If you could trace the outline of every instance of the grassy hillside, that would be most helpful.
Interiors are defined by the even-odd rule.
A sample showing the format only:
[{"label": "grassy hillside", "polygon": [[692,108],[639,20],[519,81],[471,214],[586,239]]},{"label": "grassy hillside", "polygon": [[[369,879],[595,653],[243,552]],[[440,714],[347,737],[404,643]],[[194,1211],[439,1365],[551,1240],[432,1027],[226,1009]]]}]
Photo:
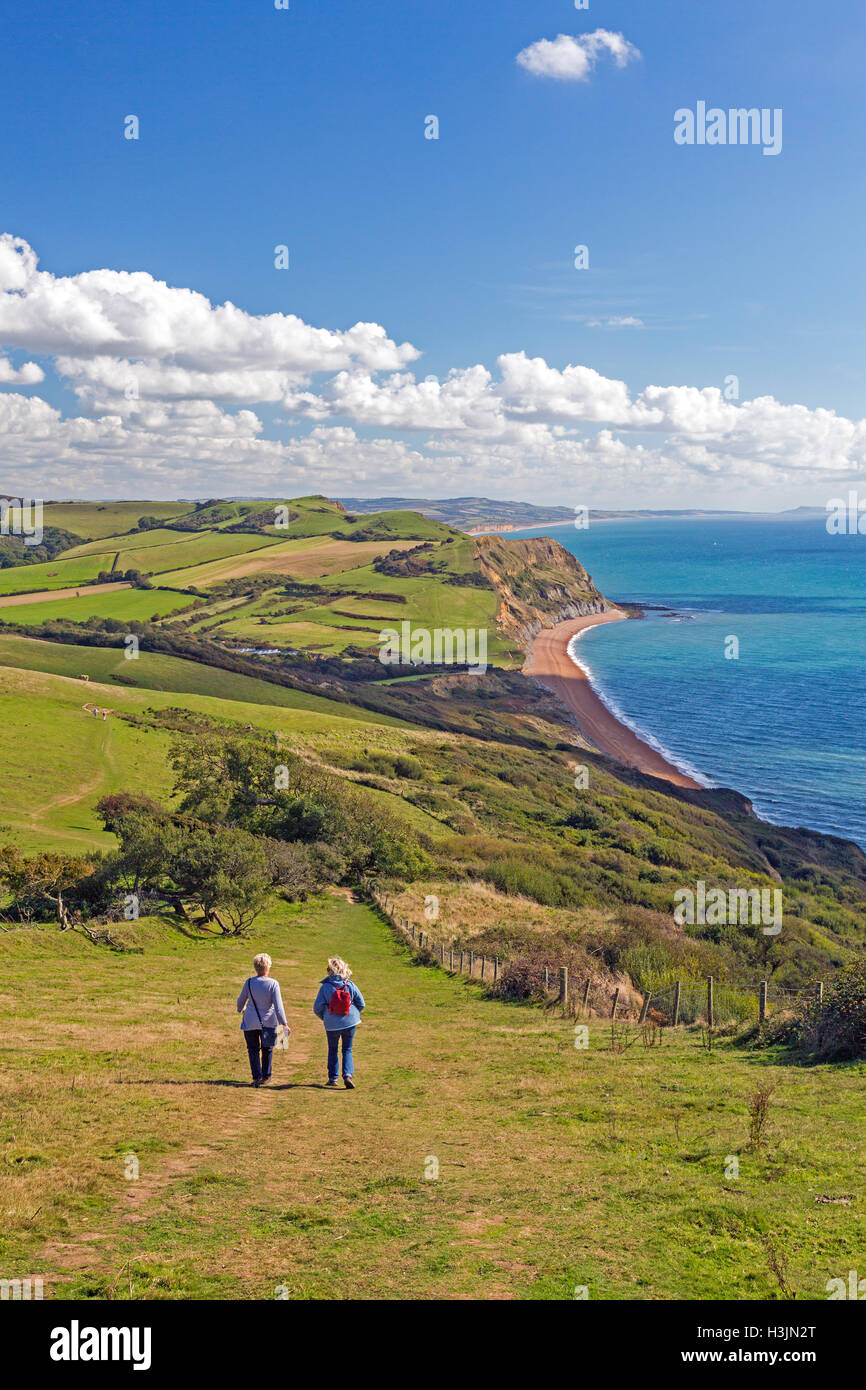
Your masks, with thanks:
[{"label": "grassy hillside", "polygon": [[49,502],[44,507],[44,525],[61,528],[87,540],[97,539],[124,534],[137,525],[140,518],[145,515],[167,520],[180,518],[192,511],[189,503],[168,503],[148,501],[100,502]]},{"label": "grassy hillside", "polygon": [[[587,1048],[576,1049],[573,1021],[487,999],[478,987],[416,966],[371,909],[329,897],[274,911],[247,941],[212,941],[151,919],[124,928],[131,951],[116,954],[54,931],[0,933],[1,1009],[6,1029],[0,1085],[0,1150],[6,1175],[0,1199],[0,1256],[10,1274],[42,1274],[46,1298],[271,1299],[282,1284],[292,1299],[572,1299],[582,1286],[591,1300],[823,1299],[827,1280],[858,1266],[861,1250],[855,1204],[863,1162],[862,1067],[797,1069],[720,1044],[708,1054],[696,1032],[667,1033],[661,1047],[618,1049],[607,1026],[590,1022]],[[294,1032],[289,1053],[276,1055],[273,1086],[251,1091],[234,1001],[258,949],[270,951]],[[334,950],[349,958],[369,1004],[356,1043],[357,1091],[325,1091],[323,1030],[309,1009],[326,959]],[[751,1144],[749,1102],[763,1083],[776,1084],[764,1142]],[[116,1001],[97,1021],[82,1016],[81,999]]]},{"label": "grassy hillside", "polygon": [[68,553],[61,558],[47,563],[16,566],[0,570],[0,595],[59,589],[91,583],[101,571],[111,570],[115,554],[103,550],[83,557],[70,558]]}]

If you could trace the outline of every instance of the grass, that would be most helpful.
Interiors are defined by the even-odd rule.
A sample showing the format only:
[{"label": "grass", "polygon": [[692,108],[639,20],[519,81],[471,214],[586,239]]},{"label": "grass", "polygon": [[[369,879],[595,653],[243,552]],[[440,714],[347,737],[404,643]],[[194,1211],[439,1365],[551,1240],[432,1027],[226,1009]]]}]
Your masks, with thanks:
[{"label": "grass", "polygon": [[65,588],[87,583],[96,578],[99,571],[111,571],[114,555],[103,548],[99,553],[79,558],[60,558],[51,562],[29,565],[16,566],[0,570],[0,595]]},{"label": "grass", "polygon": [[49,599],[0,609],[0,622],[33,626],[54,619],[67,619],[74,622],[82,622],[92,617],[147,621],[154,615],[164,616],[189,606],[194,600],[192,596],[160,589],[147,590],[128,588],[105,593],[97,586],[79,597],[63,599]]},{"label": "grass", "polygon": [[358,720],[372,724],[397,722],[382,716],[262,680],[164,654],[142,651],[134,661],[125,658],[122,643],[112,649],[52,643],[0,633],[0,667],[35,670],[75,678],[85,672],[93,681],[108,682],[114,675],[147,690],[211,696],[221,700],[316,712],[341,721]]},{"label": "grass", "polygon": [[[288,540],[267,544],[266,550],[200,564],[188,569],[174,569],[164,576],[164,582],[183,587],[200,587],[226,579],[266,572],[290,575],[303,579],[316,579],[344,570],[353,561],[372,558],[393,548],[408,550],[415,542],[398,540],[359,542],[333,539],[329,536],[318,536],[311,539]],[[250,550],[250,536],[235,536],[230,539],[247,541],[243,549]]]},{"label": "grass", "polygon": [[85,540],[100,539],[124,534],[137,524],[141,516],[153,516],[163,520],[171,520],[187,514],[192,510],[189,503],[146,501],[68,502],[49,503],[44,508],[44,525],[63,529]]},{"label": "grass", "polygon": [[[156,530],[135,535],[116,538],[113,544],[118,557],[117,567],[121,570],[132,569],[155,574],[197,565],[258,550],[273,544],[270,538],[256,535],[228,534],[218,531],[205,531],[195,534],[179,531]],[[90,554],[95,544],[105,549],[105,542],[97,542],[70,552],[73,556]]]},{"label": "grass", "polygon": [[[719,1044],[708,1054],[694,1032],[667,1033],[661,1048],[614,1051],[605,1025],[590,1023],[588,1049],[576,1050],[573,1027],[555,1014],[490,1001],[477,986],[416,965],[371,909],[327,896],[301,906],[277,906],[246,941],[196,940],[157,920],[128,925],[130,952],[116,954],[50,930],[0,934],[4,1052],[0,1083],[0,1168],[3,1172],[0,1265],[7,1276],[43,1275],[47,1297],[272,1298],[280,1285],[294,1298],[505,1298],[570,1300],[583,1284],[592,1299],[777,1299],[782,1293],[767,1261],[766,1236],[785,1257],[788,1281],[799,1299],[825,1298],[825,1283],[859,1264],[864,1142],[860,1123],[864,1067],[796,1069]],[[271,952],[294,1031],[290,1053],[276,1055],[274,1088],[251,1090],[233,1001],[258,949]],[[324,1041],[310,1008],[327,953],[347,955],[369,1003],[356,1045],[358,1091],[323,1091]],[[778,1081],[762,1146],[749,1148],[749,1100],[763,1081]],[[80,999],[113,999],[113,1010],[82,1018]],[[128,1179],[129,1155],[138,1160],[139,1177]]]},{"label": "grass", "polygon": [[[113,848],[114,842],[102,829],[93,809],[101,796],[118,790],[141,791],[160,799],[168,796],[172,780],[168,764],[168,736],[157,728],[134,727],[116,716],[121,712],[144,715],[147,711],[179,706],[244,726],[251,725],[280,734],[291,744],[318,736],[330,741],[343,737],[350,744],[384,732],[379,726],[398,726],[396,721],[246,677],[155,654],[141,653],[136,661],[127,661],[117,649],[76,648],[0,636],[0,675],[0,686],[10,775],[5,778],[1,822],[25,850],[49,849],[78,854]],[[109,682],[112,671],[129,678],[131,671],[143,688],[133,689]],[[12,665],[27,661],[54,664],[57,674]],[[82,708],[88,702],[113,711],[104,722]],[[417,822],[420,813],[391,796],[396,808]],[[82,672],[93,672],[88,684],[74,678]]]}]

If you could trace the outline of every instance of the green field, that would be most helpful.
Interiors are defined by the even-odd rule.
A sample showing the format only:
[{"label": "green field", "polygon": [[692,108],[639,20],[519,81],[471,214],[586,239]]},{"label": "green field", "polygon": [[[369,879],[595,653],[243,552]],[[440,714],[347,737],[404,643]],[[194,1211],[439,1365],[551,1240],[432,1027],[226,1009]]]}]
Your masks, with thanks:
[{"label": "green field", "polygon": [[[488,1000],[479,986],[415,964],[373,910],[327,896],[299,906],[277,906],[246,941],[218,941],[151,919],[115,929],[140,953],[96,950],[80,937],[49,930],[0,934],[4,1036],[0,1091],[0,1149],[5,1175],[0,1202],[0,1252],[8,1276],[43,1275],[46,1298],[273,1299],[282,1285],[291,1299],[572,1299],[581,1287],[595,1300],[823,1300],[826,1282],[863,1263],[858,1198],[865,1151],[861,1119],[864,1067],[795,1068],[721,1044],[708,1054],[697,1031],[668,1030],[661,1047],[616,1051],[606,1024],[590,1022],[588,1048],[576,1050],[574,1024],[555,1013]],[[271,953],[294,1033],[288,1054],[276,1053],[272,1087],[251,1090],[234,1002],[256,950]],[[323,1030],[310,1009],[327,954],[348,957],[368,1004],[356,1041],[357,1091],[325,1091]],[[748,1101],[762,1081],[778,1082],[764,1144],[750,1147]],[[92,1020],[82,1015],[81,999],[114,1001]],[[772,1270],[783,1264],[788,1294]]]},{"label": "green field", "polygon": [[[352,746],[368,732],[400,728],[398,721],[262,681],[159,654],[141,652],[136,660],[125,659],[122,650],[64,646],[0,634],[0,687],[7,747],[17,749],[14,773],[5,779],[2,821],[25,850],[48,848],[71,853],[112,846],[114,838],[104,833],[92,809],[100,797],[117,790],[141,791],[159,799],[169,792],[172,779],[167,764],[168,737],[159,730],[133,728],[115,716],[122,711],[133,713],[179,706],[218,718],[280,734],[290,742],[322,736],[330,743]],[[85,703],[113,711],[105,721],[84,710]],[[112,674],[136,682],[140,689],[112,683]]]},{"label": "green field", "polygon": [[173,520],[192,511],[189,503],[173,503],[146,501],[101,502],[50,502],[44,508],[44,525],[63,529],[86,540],[122,535],[137,525],[141,516],[154,516],[162,520]]},{"label": "green field", "polygon": [[67,619],[73,622],[82,622],[91,617],[138,621],[147,621],[154,615],[162,616],[177,612],[194,602],[193,596],[159,589],[146,590],[127,588],[110,592],[100,592],[100,586],[95,586],[78,597],[67,599],[46,599],[41,602],[0,608],[0,621],[21,625],[32,625],[58,619]]},{"label": "green field", "polygon": [[0,596],[26,592],[35,592],[72,587],[89,583],[95,579],[100,571],[111,571],[114,555],[103,550],[95,554],[79,558],[61,558],[47,563],[17,566],[0,570]]}]

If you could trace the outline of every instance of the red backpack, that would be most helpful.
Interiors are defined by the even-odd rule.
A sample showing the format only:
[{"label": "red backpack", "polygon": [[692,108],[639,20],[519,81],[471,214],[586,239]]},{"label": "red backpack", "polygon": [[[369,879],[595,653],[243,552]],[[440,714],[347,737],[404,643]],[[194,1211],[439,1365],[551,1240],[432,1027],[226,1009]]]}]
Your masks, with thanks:
[{"label": "red backpack", "polygon": [[347,985],[342,985],[334,988],[328,1007],[328,1011],[333,1014],[340,1016],[347,1016],[350,1010],[352,1001],[351,991]]}]

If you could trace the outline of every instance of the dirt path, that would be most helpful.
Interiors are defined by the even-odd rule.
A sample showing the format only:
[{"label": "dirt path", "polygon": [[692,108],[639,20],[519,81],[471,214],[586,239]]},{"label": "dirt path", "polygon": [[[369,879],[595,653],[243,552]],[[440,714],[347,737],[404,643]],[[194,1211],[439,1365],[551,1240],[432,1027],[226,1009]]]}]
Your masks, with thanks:
[{"label": "dirt path", "polygon": [[569,656],[568,645],[575,635],[597,625],[625,620],[628,615],[618,609],[571,620],[541,631],[535,639],[530,657],[524,667],[525,673],[532,676],[554,694],[576,717],[584,734],[604,753],[620,762],[683,787],[700,788],[701,784],[676,767],[615,717],[593,689],[585,673]]}]

